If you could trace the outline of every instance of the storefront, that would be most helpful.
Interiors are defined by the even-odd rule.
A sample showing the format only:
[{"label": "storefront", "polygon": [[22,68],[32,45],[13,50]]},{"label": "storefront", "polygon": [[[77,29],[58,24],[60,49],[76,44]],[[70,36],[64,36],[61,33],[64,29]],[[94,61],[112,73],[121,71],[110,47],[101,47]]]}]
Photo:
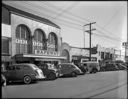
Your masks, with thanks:
[{"label": "storefront", "polygon": [[[57,25],[49,20],[35,15],[21,10],[10,6],[8,5],[2,4],[2,6],[9,14],[6,16],[1,18],[5,19],[9,19],[11,29],[10,34],[11,32],[11,50],[10,48],[11,53],[10,57],[12,58],[12,62],[15,63],[32,63],[36,64],[43,63],[52,63],[57,64],[61,62],[61,60],[65,60],[67,58],[63,56],[61,56],[61,39],[60,30],[61,28]],[[3,12],[3,9],[2,10]]]}]

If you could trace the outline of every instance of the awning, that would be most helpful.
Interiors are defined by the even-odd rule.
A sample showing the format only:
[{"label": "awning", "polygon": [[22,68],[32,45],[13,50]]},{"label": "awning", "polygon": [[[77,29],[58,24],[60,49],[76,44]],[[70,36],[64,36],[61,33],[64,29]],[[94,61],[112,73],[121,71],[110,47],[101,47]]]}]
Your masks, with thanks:
[{"label": "awning", "polygon": [[43,59],[64,59],[62,60],[67,59],[66,57],[62,56],[51,56],[41,55],[29,54],[19,54],[15,56],[18,57],[26,57],[30,58]]}]

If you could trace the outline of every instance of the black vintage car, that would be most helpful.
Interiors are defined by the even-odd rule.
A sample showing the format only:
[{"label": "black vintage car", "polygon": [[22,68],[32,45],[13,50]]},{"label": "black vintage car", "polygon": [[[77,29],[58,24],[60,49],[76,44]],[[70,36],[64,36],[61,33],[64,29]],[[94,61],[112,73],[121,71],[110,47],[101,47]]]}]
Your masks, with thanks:
[{"label": "black vintage car", "polygon": [[39,68],[43,71],[44,75],[46,78],[46,79],[51,80],[55,80],[58,76],[58,71],[54,65],[50,64],[40,64]]},{"label": "black vintage car", "polygon": [[87,71],[87,69],[85,65],[87,64],[80,63],[78,66],[81,70],[83,73],[84,75]]},{"label": "black vintage car", "polygon": [[112,63],[106,63],[104,67],[103,65],[100,69],[100,71],[114,71],[119,70],[119,68],[116,64]]}]

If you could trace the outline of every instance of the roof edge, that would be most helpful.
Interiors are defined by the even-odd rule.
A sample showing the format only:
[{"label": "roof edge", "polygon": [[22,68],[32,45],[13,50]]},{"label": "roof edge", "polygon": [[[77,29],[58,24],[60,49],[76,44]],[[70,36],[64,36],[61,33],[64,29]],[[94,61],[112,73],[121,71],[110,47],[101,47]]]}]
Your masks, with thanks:
[{"label": "roof edge", "polygon": [[57,25],[48,19],[35,15],[31,13],[29,13],[25,11],[18,9],[9,5],[2,3],[2,6],[6,8],[11,12],[11,11],[25,16],[38,20],[45,24],[55,27],[59,29],[61,29],[60,26]]}]

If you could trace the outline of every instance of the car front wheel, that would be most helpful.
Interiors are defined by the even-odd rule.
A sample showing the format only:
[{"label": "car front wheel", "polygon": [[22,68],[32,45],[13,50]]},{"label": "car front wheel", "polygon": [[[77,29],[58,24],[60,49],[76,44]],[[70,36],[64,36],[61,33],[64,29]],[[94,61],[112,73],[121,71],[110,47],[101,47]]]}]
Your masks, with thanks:
[{"label": "car front wheel", "polygon": [[93,69],[92,72],[92,73],[96,73],[98,70],[97,69]]},{"label": "car front wheel", "polygon": [[31,77],[29,76],[25,76],[24,79],[24,83],[26,84],[30,84],[31,82]]},{"label": "car front wheel", "polygon": [[56,79],[56,74],[54,73],[50,73],[47,77],[49,78],[47,79],[54,80]]},{"label": "car front wheel", "polygon": [[77,77],[77,74],[74,72],[71,73],[72,77]]}]

